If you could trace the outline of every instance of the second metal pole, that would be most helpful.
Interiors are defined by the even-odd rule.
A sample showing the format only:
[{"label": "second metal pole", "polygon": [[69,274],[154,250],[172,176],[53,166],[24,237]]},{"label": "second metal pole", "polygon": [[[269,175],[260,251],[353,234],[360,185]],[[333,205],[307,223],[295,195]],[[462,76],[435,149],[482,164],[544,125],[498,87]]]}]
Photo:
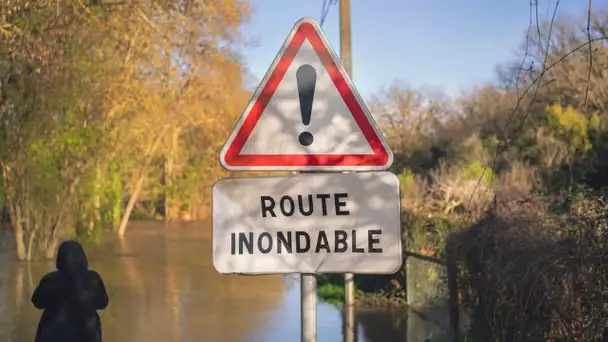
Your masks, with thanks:
[{"label": "second metal pole", "polygon": [[315,274],[301,274],[300,280],[301,286],[301,342],[317,342],[317,297],[316,293],[317,285]]},{"label": "second metal pole", "polygon": [[344,307],[343,320],[344,327],[343,330],[343,342],[356,342],[356,337],[355,316],[355,312],[354,314],[355,309],[353,305]]}]

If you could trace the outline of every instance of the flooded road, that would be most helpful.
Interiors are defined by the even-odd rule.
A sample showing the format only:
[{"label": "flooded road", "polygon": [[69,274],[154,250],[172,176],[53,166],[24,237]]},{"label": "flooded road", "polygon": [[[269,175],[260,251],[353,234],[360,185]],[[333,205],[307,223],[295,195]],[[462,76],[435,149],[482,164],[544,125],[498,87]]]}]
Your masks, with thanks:
[{"label": "flooded road", "polygon": [[[106,310],[100,311],[104,341],[117,342],[179,342],[300,341],[300,304],[298,276],[241,276],[216,274],[211,261],[211,242],[208,223],[191,223],[163,229],[160,222],[135,222],[122,242],[108,239],[98,246],[85,246],[90,260],[90,267],[102,274],[111,302]],[[32,342],[41,312],[30,303],[31,295],[40,278],[47,272],[54,269],[54,262],[34,262],[26,264],[4,261],[0,263],[0,341],[13,342]],[[402,312],[366,311],[357,313],[357,341],[406,341],[408,325]],[[343,341],[342,314],[339,307],[323,303],[318,303],[318,341]]]}]

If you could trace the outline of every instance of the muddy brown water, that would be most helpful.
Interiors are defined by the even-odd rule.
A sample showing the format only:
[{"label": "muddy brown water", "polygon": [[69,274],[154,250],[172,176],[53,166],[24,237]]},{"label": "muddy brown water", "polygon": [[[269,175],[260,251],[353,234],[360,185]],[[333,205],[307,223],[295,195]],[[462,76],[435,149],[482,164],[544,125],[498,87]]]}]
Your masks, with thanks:
[{"label": "muddy brown water", "polygon": [[[107,309],[100,311],[104,341],[111,342],[199,342],[203,341],[222,342],[259,341],[296,342],[300,340],[300,307],[299,284],[297,275],[254,276],[220,275],[212,267],[210,228],[208,222],[178,224],[165,228],[159,222],[135,222],[130,225],[125,241],[106,238],[99,246],[85,246],[90,260],[90,266],[102,275],[111,301]],[[5,254],[0,263],[0,342],[32,342],[41,312],[33,307],[29,299],[39,280],[45,273],[54,269],[54,263],[40,261],[22,265],[13,261]],[[357,310],[355,341],[383,342],[408,340],[417,342],[420,337],[420,324],[398,311],[372,310]],[[318,302],[318,341],[344,341],[341,307]]]}]

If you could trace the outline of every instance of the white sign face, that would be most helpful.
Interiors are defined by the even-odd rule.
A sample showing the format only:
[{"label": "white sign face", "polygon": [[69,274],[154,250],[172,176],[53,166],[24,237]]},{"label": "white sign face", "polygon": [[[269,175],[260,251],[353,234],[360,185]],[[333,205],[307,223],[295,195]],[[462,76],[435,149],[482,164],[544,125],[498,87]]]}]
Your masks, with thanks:
[{"label": "white sign face", "polygon": [[401,209],[398,177],[389,172],[372,172],[368,173],[353,173],[305,174],[285,176],[248,178],[229,178],[218,181],[213,188],[213,265],[219,273],[263,274],[306,273],[328,273],[393,274],[402,267],[401,228]]},{"label": "white sign face", "polygon": [[229,170],[346,170],[355,171],[388,169],[393,161],[393,156],[382,134],[328,42],[316,21],[312,19],[302,19],[295,25],[221,152],[220,163]]}]

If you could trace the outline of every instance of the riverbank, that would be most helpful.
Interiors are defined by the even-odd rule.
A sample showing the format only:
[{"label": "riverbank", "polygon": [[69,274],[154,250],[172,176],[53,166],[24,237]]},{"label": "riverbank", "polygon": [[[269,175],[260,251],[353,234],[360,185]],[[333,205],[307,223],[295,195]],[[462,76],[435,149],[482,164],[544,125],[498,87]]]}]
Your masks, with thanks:
[{"label": "riverbank", "polygon": [[[376,276],[371,276],[355,275],[356,290],[355,293],[355,305],[359,307],[374,308],[407,308],[406,295],[406,291],[395,281],[391,282],[389,278],[384,281]],[[317,294],[319,299],[324,302],[339,305],[344,304],[344,276],[341,274],[319,274],[317,277]],[[370,287],[370,281],[376,281],[376,289]],[[386,282],[386,284],[378,285]]]}]

